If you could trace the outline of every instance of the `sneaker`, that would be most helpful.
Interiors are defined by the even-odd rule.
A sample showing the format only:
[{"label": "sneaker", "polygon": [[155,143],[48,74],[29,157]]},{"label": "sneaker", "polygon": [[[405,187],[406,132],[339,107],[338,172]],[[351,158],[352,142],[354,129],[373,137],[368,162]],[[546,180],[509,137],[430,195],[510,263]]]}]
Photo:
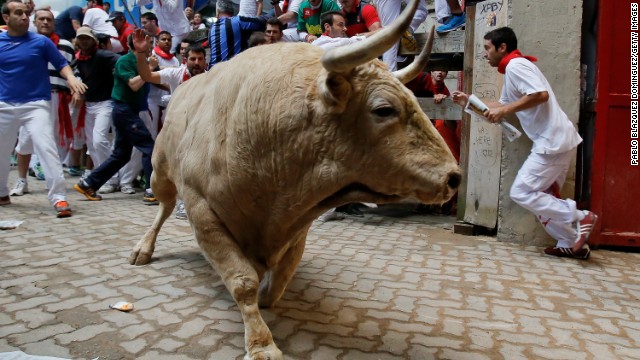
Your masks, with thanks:
[{"label": "sneaker", "polygon": [[465,26],[465,14],[464,11],[461,15],[456,15],[452,14],[443,25],[441,25],[436,28],[436,32],[440,33],[444,33],[452,31]]},{"label": "sneaker", "polygon": [[122,184],[120,187],[120,191],[125,194],[135,194],[136,192],[134,188],[130,185],[126,184]]},{"label": "sneaker", "polygon": [[323,214],[318,218],[319,221],[324,222],[332,221],[337,220],[341,220],[345,218],[346,217],[342,214],[337,212],[336,211],[335,207],[334,209],[331,209]]},{"label": "sneaker", "polygon": [[19,178],[16,182],[13,188],[10,192],[11,197],[12,196],[21,196],[27,193],[29,193],[28,186],[26,179],[23,179]]},{"label": "sneaker", "polygon": [[598,217],[597,215],[590,211],[584,211],[585,217],[577,223],[578,238],[572,249],[575,253],[578,250],[583,248],[583,245],[588,244],[589,238],[596,223],[597,223]]},{"label": "sneaker", "polygon": [[72,211],[67,201],[63,200],[60,200],[54,204],[54,209],[56,210],[58,219],[59,218],[63,218],[70,217],[72,216]]},{"label": "sneaker", "polygon": [[88,200],[93,201],[98,201],[102,200],[102,197],[95,192],[84,180],[80,180],[78,183],[74,184],[73,188],[77,191],[85,196]]},{"label": "sneaker", "polygon": [[117,186],[116,185],[108,184],[104,184],[98,191],[99,194],[104,194],[113,193],[117,190]]},{"label": "sneaker", "polygon": [[83,175],[83,170],[80,169],[80,167],[74,166],[68,168],[68,172],[70,176],[78,177]]},{"label": "sneaker", "polygon": [[11,204],[10,196],[8,194],[7,196],[1,197],[0,198],[0,206],[9,205]]},{"label": "sneaker", "polygon": [[585,260],[589,258],[590,254],[590,249],[587,243],[582,248],[575,252],[572,248],[553,247],[549,247],[544,250],[544,254],[560,257],[564,257],[580,259]]},{"label": "sneaker", "polygon": [[184,220],[188,220],[187,214],[185,209],[184,202],[181,200],[179,200],[177,206],[177,210],[175,216],[178,219]]},{"label": "sneaker", "polygon": [[159,203],[155,196],[150,189],[146,189],[144,194],[143,199],[144,204],[149,205],[156,205]]},{"label": "sneaker", "polygon": [[37,178],[35,179],[41,180],[45,180],[45,176],[43,172],[42,168],[39,162],[31,168],[33,172],[33,175],[31,175]]},{"label": "sneaker", "polygon": [[342,214],[350,215],[359,217],[363,217],[365,215],[364,214],[360,208],[361,205],[358,203],[350,203],[345,205],[337,207],[335,211]]},{"label": "sneaker", "polygon": [[406,52],[413,53],[417,53],[418,51],[419,53],[416,39],[414,35],[410,30],[410,28],[403,33],[403,34],[401,38],[401,46],[404,50]]}]

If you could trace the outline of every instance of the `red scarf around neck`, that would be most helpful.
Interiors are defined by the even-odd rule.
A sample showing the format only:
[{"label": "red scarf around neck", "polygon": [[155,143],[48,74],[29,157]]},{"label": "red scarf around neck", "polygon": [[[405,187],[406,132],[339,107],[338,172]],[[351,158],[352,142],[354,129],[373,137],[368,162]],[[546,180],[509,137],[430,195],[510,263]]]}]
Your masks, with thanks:
[{"label": "red scarf around neck", "polygon": [[498,68],[499,73],[504,74],[505,74],[506,68],[508,64],[512,59],[521,57],[526,59],[532,62],[536,62],[538,59],[535,57],[526,55],[522,55],[522,53],[518,50],[516,49],[511,52],[502,58],[499,63]]},{"label": "red scarf around neck", "polygon": [[186,68],[186,65],[183,73],[182,82],[180,83],[183,83],[190,79],[191,77],[190,71],[189,73],[187,66]]},{"label": "red scarf around neck", "polygon": [[94,5],[93,8],[97,8],[103,10],[104,12],[104,9],[102,5]]},{"label": "red scarf around neck", "polygon": [[173,59],[174,55],[166,52],[162,50],[159,46],[154,47],[154,51],[157,55],[166,60],[170,60]]},{"label": "red scarf around neck", "polygon": [[59,43],[60,39],[59,35],[57,35],[54,31],[49,37],[49,38],[56,46],[57,47]]},{"label": "red scarf around neck", "polygon": [[81,61],[85,61],[90,60],[94,53],[95,55],[95,50],[97,50],[97,44],[95,49],[92,54],[86,55],[82,54],[81,50],[78,50],[75,54],[75,56],[76,60]]}]

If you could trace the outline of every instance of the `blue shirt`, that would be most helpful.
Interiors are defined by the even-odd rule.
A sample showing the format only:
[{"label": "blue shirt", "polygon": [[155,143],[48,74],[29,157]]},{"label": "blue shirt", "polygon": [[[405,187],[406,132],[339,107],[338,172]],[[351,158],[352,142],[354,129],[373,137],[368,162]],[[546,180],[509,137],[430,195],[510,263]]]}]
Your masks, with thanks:
[{"label": "blue shirt", "polygon": [[211,50],[211,54],[209,67],[211,68],[217,63],[228,60],[242,51],[247,48],[247,39],[251,32],[256,31],[263,31],[265,27],[265,23],[262,19],[240,16],[232,16],[234,17],[221,18],[211,25],[209,39]]},{"label": "blue shirt", "polygon": [[49,62],[59,71],[68,64],[52,41],[45,36],[28,32],[24,35],[19,37],[8,36],[8,32],[2,32],[0,36],[0,101],[14,103],[23,103],[41,100],[51,100],[51,92],[48,66]]},{"label": "blue shirt", "polygon": [[75,20],[82,24],[84,17],[83,9],[79,6],[72,6],[67,9],[61,12],[55,19],[55,31],[60,37],[70,41],[76,37],[76,32],[73,27],[72,20]]}]

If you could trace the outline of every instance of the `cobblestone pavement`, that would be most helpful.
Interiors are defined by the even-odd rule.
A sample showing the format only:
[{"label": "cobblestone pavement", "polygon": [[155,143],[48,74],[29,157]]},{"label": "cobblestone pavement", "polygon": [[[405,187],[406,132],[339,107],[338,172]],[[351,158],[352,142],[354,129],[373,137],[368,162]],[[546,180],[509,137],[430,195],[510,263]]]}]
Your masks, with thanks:
[{"label": "cobblestone pavement", "polygon": [[[540,248],[500,243],[489,237],[467,237],[451,233],[451,218],[418,216],[395,218],[369,214],[364,217],[313,225],[309,235],[306,252],[291,285],[275,308],[261,311],[277,343],[288,359],[640,359],[640,254],[595,250],[588,262],[543,256]],[[75,192],[69,196],[76,215],[68,219],[56,219],[47,202],[43,183],[29,178],[32,194],[13,198],[13,205],[0,208],[0,220],[18,219],[26,221],[17,229],[0,232],[0,352],[21,350],[29,354],[82,359],[242,359],[243,353],[243,328],[238,310],[218,277],[200,253],[187,222],[171,218],[161,232],[152,263],[140,268],[126,263],[131,249],[151,222],[157,208],[142,205],[142,195],[109,194],[99,203],[85,201]],[[107,307],[118,301],[133,301],[135,310],[126,314]],[[13,170],[9,181],[12,185],[17,172]]]}]

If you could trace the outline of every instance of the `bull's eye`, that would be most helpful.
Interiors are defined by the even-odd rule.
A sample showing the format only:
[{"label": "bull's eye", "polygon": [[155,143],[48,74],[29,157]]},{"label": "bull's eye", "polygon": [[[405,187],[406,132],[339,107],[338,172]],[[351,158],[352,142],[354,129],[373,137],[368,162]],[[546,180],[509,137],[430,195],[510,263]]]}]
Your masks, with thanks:
[{"label": "bull's eye", "polygon": [[396,116],[398,113],[396,109],[390,106],[382,106],[374,109],[371,111],[377,116],[385,118],[389,117]]}]

